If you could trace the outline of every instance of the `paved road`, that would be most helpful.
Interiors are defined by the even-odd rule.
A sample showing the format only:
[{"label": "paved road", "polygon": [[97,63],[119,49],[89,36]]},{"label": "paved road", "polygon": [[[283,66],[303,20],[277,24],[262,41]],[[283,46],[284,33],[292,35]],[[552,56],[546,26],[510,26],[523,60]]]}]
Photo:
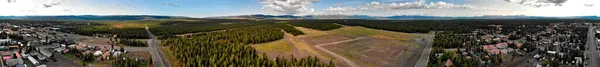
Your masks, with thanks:
[{"label": "paved road", "polygon": [[600,64],[600,58],[598,58],[598,55],[599,53],[597,49],[598,45],[596,42],[595,37],[595,31],[594,26],[590,25],[588,32],[587,43],[585,44],[587,44],[589,49],[586,51],[585,52],[585,53],[589,59],[589,60],[586,61],[590,64],[583,66],[586,67],[597,67],[599,66],[595,64]]},{"label": "paved road", "polygon": [[347,40],[340,41],[328,43],[315,45],[316,48],[326,52],[326,53],[330,53],[328,54],[332,55],[338,59],[340,59],[346,63],[351,67],[360,67],[360,66],[356,64],[352,61],[340,55],[326,49],[321,46],[323,46],[335,44],[347,42],[358,40],[366,38],[367,37],[360,37],[358,38]]},{"label": "paved road", "polygon": [[432,49],[433,39],[436,36],[432,35],[431,36],[427,36],[423,39],[425,39],[424,41],[420,41],[422,45],[423,44],[426,46],[424,46],[425,48],[423,50],[419,59],[415,65],[415,67],[426,67],[427,64],[429,59],[430,53]]},{"label": "paved road", "polygon": [[147,50],[149,50],[152,56],[154,66],[157,67],[171,67],[171,65],[168,60],[165,56],[163,52],[161,51],[155,36],[148,30],[148,27],[144,27],[146,28],[146,32],[148,33],[151,38],[151,39],[148,40],[147,43],[149,47]]}]

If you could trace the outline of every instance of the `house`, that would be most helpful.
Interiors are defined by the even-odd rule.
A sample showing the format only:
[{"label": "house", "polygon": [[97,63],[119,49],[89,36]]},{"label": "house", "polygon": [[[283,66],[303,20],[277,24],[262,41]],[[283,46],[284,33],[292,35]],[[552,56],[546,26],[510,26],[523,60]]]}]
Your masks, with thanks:
[{"label": "house", "polygon": [[8,59],[10,60],[6,60],[6,65],[11,66],[11,67],[14,66],[20,65],[24,64],[22,59]]},{"label": "house", "polygon": [[93,53],[94,56],[98,56],[102,55],[102,51],[97,51]]},{"label": "house", "polygon": [[119,57],[122,53],[123,52],[116,51],[114,52],[113,53],[113,57]]},{"label": "house", "polygon": [[34,58],[30,56],[29,58],[28,56],[28,59],[31,63],[35,65],[39,65],[39,62]]},{"label": "house", "polygon": [[449,58],[448,60],[444,62],[444,66],[442,67],[453,67],[453,63]]},{"label": "house", "polygon": [[21,54],[20,54],[17,52],[13,52],[17,58],[21,59],[22,58]]},{"label": "house", "polygon": [[103,59],[111,59],[109,57],[111,53],[107,51],[108,52],[104,52],[104,54],[102,56]]},{"label": "house", "polygon": [[5,46],[0,46],[0,51],[8,51],[9,49],[9,47]]}]

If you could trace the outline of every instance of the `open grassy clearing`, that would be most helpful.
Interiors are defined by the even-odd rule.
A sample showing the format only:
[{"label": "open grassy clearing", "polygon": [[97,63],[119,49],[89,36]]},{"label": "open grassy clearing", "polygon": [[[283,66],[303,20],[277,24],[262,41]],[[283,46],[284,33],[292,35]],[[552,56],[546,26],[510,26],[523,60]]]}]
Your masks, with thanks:
[{"label": "open grassy clearing", "polygon": [[[396,67],[403,64],[401,63],[410,62],[406,60],[408,60],[414,53],[416,47],[418,47],[412,40],[415,38],[422,38],[425,34],[416,34],[396,32],[381,30],[373,29],[357,26],[345,26],[341,28],[328,31],[323,31],[308,29],[309,28],[298,27],[296,28],[308,34],[306,35],[295,36],[304,41],[312,46],[317,44],[321,44],[335,42],[339,41],[348,40],[361,37],[369,37],[369,38],[337,44],[332,45],[324,46],[325,48],[343,56],[351,60],[356,63],[365,67]],[[344,62],[340,64],[345,64]]]},{"label": "open grassy clearing", "polygon": [[252,45],[259,53],[263,53],[267,54],[269,58],[274,58],[278,56],[282,56],[287,58],[288,55],[289,57],[292,53],[292,48],[285,39],[281,39],[276,41],[265,43]]},{"label": "open grassy clearing", "polygon": [[373,29],[357,26],[345,26],[339,29],[330,30],[332,31],[330,32],[334,32],[336,34],[342,35],[355,38],[358,37],[365,36],[369,36],[377,38],[391,39],[398,40],[410,40],[410,38],[421,38],[423,37],[422,34],[420,34],[404,33],[389,31]]},{"label": "open grassy clearing", "polygon": [[300,38],[305,37],[316,36],[325,35],[329,33],[325,31],[323,31],[315,30],[307,28],[301,27],[294,27],[297,29],[303,32],[304,34],[305,32],[305,35],[301,35],[295,36]]},{"label": "open grassy clearing", "polygon": [[412,39],[417,38],[423,38],[425,34],[419,34],[405,33],[389,31],[373,29],[357,26],[346,26],[339,29],[335,29],[330,31],[335,33],[333,34],[336,34],[344,36],[351,38],[354,38],[367,36],[375,38],[386,39],[397,40],[404,44],[404,46],[413,46],[411,45],[415,43],[412,42]]},{"label": "open grassy clearing", "polygon": [[408,46],[398,45],[395,44],[402,44],[401,42],[394,40],[387,39],[373,38],[365,38],[367,39],[362,39],[360,40],[343,43],[333,45],[325,46],[328,50],[332,50],[332,51],[342,55],[360,65],[362,65],[365,67],[383,67],[395,65],[396,60],[400,58],[397,57],[405,54],[404,51],[408,50],[407,47]]}]

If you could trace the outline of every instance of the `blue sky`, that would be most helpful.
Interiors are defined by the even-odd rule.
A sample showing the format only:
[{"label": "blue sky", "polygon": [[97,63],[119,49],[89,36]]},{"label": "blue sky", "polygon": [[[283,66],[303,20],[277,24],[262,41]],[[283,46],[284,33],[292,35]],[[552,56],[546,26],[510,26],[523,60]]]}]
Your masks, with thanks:
[{"label": "blue sky", "polygon": [[237,15],[260,14],[283,15],[364,15],[381,16],[404,15],[420,15],[443,16],[470,16],[493,15],[520,15],[543,16],[569,16],[600,15],[600,0],[6,0],[0,2],[0,9],[1,7],[0,15],[7,16],[15,15],[19,16],[22,15],[160,15],[177,16],[200,17],[225,16]]}]

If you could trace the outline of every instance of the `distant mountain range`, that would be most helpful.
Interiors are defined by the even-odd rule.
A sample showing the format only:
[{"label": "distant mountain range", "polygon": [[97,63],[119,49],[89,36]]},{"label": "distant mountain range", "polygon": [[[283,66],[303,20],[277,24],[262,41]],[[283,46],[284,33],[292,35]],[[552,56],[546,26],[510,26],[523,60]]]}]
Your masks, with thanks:
[{"label": "distant mountain range", "polygon": [[105,16],[93,15],[75,15],[53,16],[0,16],[0,19],[20,19],[43,20],[135,20],[158,19],[213,19],[277,19],[281,20],[284,19],[288,20],[293,19],[358,19],[381,20],[442,20],[465,19],[589,19],[600,20],[600,16],[580,16],[558,17],[552,17],[534,16],[514,15],[508,16],[490,15],[482,16],[460,17],[438,16],[430,16],[410,15],[388,16],[379,16],[357,15],[308,15],[304,16],[284,15],[275,15],[253,14],[255,15],[250,15],[228,16],[210,17],[202,18],[195,18],[176,16],[167,16],[145,15],[109,15]]},{"label": "distant mountain range", "polygon": [[38,20],[135,20],[154,19],[164,19],[181,18],[187,18],[189,17],[184,17],[168,16],[164,16],[146,15],[109,15],[105,16],[95,15],[65,15],[61,16],[0,16],[0,19],[19,19]]},{"label": "distant mountain range", "polygon": [[410,15],[389,16],[378,16],[358,15],[309,15],[303,16],[283,15],[270,15],[257,14],[253,15],[249,15],[233,16],[211,17],[208,18],[219,18],[223,19],[234,18],[239,19],[243,18],[248,19],[360,19],[381,20],[442,20],[463,19],[596,19],[600,20],[600,16],[579,16],[559,17],[552,17],[534,16],[514,15],[507,16],[493,15],[478,16],[462,17],[439,16],[430,16]]}]

